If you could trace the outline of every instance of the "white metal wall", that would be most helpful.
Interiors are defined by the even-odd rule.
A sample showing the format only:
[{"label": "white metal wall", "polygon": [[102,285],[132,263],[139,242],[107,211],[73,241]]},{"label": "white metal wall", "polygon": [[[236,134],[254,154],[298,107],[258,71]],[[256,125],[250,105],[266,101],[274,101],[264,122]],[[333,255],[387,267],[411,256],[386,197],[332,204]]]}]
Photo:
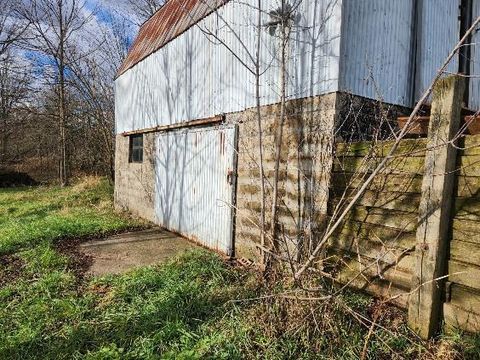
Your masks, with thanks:
[{"label": "white metal wall", "polygon": [[[448,56],[459,40],[460,34],[459,10],[460,0],[420,0],[418,9],[417,40],[417,59],[415,79],[416,79],[415,90],[415,100],[418,101],[426,90],[431,84],[439,69],[443,64]],[[449,72],[454,73],[458,72],[458,56],[455,56],[446,69]]]},{"label": "white metal wall", "polygon": [[[239,111],[255,106],[255,77],[247,68],[253,69],[253,61],[249,55],[256,54],[256,0],[233,0],[218,10],[119,77],[116,81],[116,133],[210,117],[218,114]],[[304,0],[299,4],[298,13],[300,17],[293,28],[291,52],[292,64],[290,68],[288,91],[289,98],[296,98],[332,92],[338,90],[338,62],[340,48],[341,0]],[[261,92],[263,105],[279,102],[279,87],[280,73],[276,45],[279,41],[262,29],[261,66]],[[263,0],[263,23],[270,21],[268,12],[280,6],[280,0]],[[228,46],[240,59],[234,57],[227,47]],[[227,46],[220,44],[215,36],[221,39]]]},{"label": "white metal wall", "polygon": [[[472,76],[469,81],[470,81],[469,92],[469,108],[476,111],[480,109],[480,32],[476,31],[472,37],[471,57],[470,68],[470,72]],[[473,19],[476,19],[480,14],[480,0],[473,0]]]},{"label": "white metal wall", "polygon": [[411,96],[411,78],[413,10],[413,0],[344,0],[342,20],[341,73],[340,90],[366,97],[376,99],[382,99],[388,103],[403,105],[409,105]]},{"label": "white metal wall", "polygon": [[[288,78],[288,95],[290,99],[319,95],[340,90],[397,105],[412,106],[434,77],[436,72],[459,36],[458,11],[458,0],[302,0],[297,12],[301,16],[293,27]],[[219,114],[240,111],[255,106],[255,78],[248,68],[252,69],[256,46],[256,0],[233,0],[116,79],[116,133],[214,116]],[[266,30],[262,32],[261,61],[261,105],[278,103],[280,77],[278,39],[271,37]],[[263,23],[269,22],[268,11],[280,7],[280,0],[263,0]],[[472,82],[472,103],[480,103],[478,82]],[[458,58],[448,68],[454,73],[458,67]]]},{"label": "white metal wall", "polygon": [[235,127],[231,127],[190,129],[158,134],[156,142],[155,171],[155,205],[156,217],[158,224],[172,231],[177,232],[210,248],[232,255],[233,228],[232,224],[234,183],[229,180],[228,174],[234,171],[235,161]]},{"label": "white metal wall", "polygon": [[[459,0],[344,0],[342,19],[342,36],[340,72],[341,76],[340,85],[341,90],[365,97],[382,100],[388,103],[406,106],[413,106],[414,101],[418,100],[431,83],[437,72],[459,39]],[[446,70],[454,73],[458,71],[458,57],[455,57]]]}]

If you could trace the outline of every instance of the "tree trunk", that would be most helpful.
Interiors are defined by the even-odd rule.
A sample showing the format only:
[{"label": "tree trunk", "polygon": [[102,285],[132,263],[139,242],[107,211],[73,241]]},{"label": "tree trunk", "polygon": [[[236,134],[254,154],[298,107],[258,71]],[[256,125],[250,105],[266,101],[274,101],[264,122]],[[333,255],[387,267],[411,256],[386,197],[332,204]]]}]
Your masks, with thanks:
[{"label": "tree trunk", "polygon": [[260,228],[261,232],[260,236],[262,249],[261,250],[261,261],[264,266],[267,262],[265,248],[266,247],[265,240],[265,210],[266,206],[265,189],[265,185],[263,143],[263,132],[261,119],[260,78],[260,59],[261,43],[262,23],[261,0],[258,0],[257,44],[255,70],[256,82],[255,86],[256,96],[256,111],[258,134],[259,144],[258,142],[260,177],[261,207],[260,216]]},{"label": "tree trunk", "polygon": [[62,1],[59,1],[60,40],[59,45],[59,119],[59,127],[60,149],[59,153],[60,157],[59,166],[59,178],[60,186],[64,187],[68,185],[66,142],[65,99],[65,80],[64,76],[65,68],[64,48],[65,42],[65,31],[63,21],[63,5]]},{"label": "tree trunk", "polygon": [[[283,138],[283,131],[285,119],[286,107],[286,72],[287,52],[288,32],[286,20],[282,18],[281,27],[281,58],[280,71],[281,85],[280,118],[277,124],[275,144],[275,161],[273,187],[271,221],[271,235],[273,243],[273,250],[276,251],[278,246],[277,235],[277,215],[278,199],[279,177],[279,171]],[[282,0],[282,11],[285,7],[285,3]]]},{"label": "tree trunk", "polygon": [[8,144],[7,146],[8,140],[8,133],[7,122],[7,118],[6,114],[0,114],[0,118],[4,119],[3,120],[2,133],[2,150],[0,158],[0,166],[2,165],[6,165],[7,158]]}]

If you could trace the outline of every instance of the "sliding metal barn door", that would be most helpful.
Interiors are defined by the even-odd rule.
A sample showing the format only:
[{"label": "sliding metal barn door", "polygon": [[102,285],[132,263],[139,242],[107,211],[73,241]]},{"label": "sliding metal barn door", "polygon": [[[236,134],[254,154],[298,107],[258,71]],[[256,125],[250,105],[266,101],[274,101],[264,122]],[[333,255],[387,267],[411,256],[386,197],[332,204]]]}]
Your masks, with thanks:
[{"label": "sliding metal barn door", "polygon": [[176,232],[205,246],[222,252],[228,255],[233,255],[233,232],[236,167],[236,126],[212,128],[188,129],[162,133],[157,135],[156,152],[155,205],[158,224],[172,231]]}]

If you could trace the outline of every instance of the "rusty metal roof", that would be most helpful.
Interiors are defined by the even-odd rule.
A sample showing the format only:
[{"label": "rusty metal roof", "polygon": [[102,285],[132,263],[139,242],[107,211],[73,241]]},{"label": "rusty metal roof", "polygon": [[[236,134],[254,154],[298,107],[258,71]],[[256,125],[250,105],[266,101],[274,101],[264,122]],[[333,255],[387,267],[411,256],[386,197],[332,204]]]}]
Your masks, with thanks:
[{"label": "rusty metal roof", "polygon": [[136,38],[126,58],[117,73],[117,77],[121,75],[147,57],[158,50],[192,26],[217,9],[229,0],[169,0],[149,19],[142,25]]}]

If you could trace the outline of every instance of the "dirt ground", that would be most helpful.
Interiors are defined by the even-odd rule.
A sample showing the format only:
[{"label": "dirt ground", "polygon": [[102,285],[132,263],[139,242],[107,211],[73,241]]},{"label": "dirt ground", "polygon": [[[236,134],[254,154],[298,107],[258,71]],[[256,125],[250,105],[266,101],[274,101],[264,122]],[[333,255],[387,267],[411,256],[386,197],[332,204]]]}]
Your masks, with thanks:
[{"label": "dirt ground", "polygon": [[196,245],[177,235],[157,227],[150,229],[126,233],[105,238],[101,240],[94,240],[80,244],[79,249],[91,259],[91,265],[87,273],[96,276],[101,276],[107,274],[117,274],[122,273],[134,268],[163,262],[190,249],[196,248]]}]

